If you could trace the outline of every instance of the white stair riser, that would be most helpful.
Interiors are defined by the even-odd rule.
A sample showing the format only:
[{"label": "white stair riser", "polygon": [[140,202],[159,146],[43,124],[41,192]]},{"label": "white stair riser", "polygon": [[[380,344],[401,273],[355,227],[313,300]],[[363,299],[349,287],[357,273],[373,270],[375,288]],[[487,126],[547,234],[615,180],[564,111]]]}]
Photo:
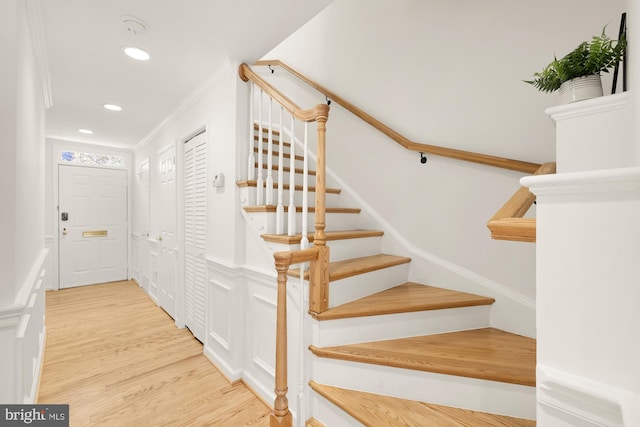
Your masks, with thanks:
[{"label": "white stair riser", "polygon": [[[256,205],[257,201],[257,187],[244,187],[241,192],[244,201],[245,199],[248,205]],[[340,207],[340,195],[333,193],[325,193],[325,206],[332,207]],[[294,202],[296,206],[302,206],[302,201],[303,199],[302,192],[298,191],[294,191]],[[315,206],[316,192],[308,192],[308,206]],[[278,205],[278,190],[276,185],[272,190],[273,198],[271,205]],[[289,190],[283,190],[283,206],[288,206],[290,202],[289,197]],[[267,190],[263,186],[263,194],[262,205],[266,204],[266,194]]]},{"label": "white stair riser", "polygon": [[[277,147],[274,146],[274,155],[272,155],[272,165],[279,165],[279,157],[275,153],[279,151]],[[304,160],[297,158],[295,160],[295,167],[303,169]],[[315,170],[315,163],[310,157],[308,160],[308,168],[311,170]],[[283,165],[286,167],[290,167],[290,158],[286,157],[283,157]],[[265,152],[262,156],[263,165],[267,165],[269,157]],[[255,158],[256,162],[259,162],[259,156],[255,152]],[[286,149],[284,153],[289,153]],[[298,157],[301,153],[296,153]],[[267,149],[266,144],[264,149]],[[275,170],[274,173],[278,173]]]},{"label": "white stair riser", "polygon": [[358,275],[335,281],[330,281],[329,298],[329,306],[334,307],[345,303],[392,287],[396,285],[407,281],[409,267],[408,263],[399,265]]},{"label": "white stair riser", "polygon": [[[381,246],[381,237],[377,237],[359,238],[353,239],[331,240],[326,242],[330,249],[330,257],[331,261],[336,261],[348,259],[356,257],[361,257],[379,254]],[[300,249],[300,244],[295,244],[291,245],[272,242],[264,242],[273,252],[282,251],[291,251]],[[313,234],[313,229],[310,233]],[[311,242],[310,246],[314,245]]]},{"label": "white stair riser", "polygon": [[359,238],[327,241],[327,244],[330,248],[330,259],[332,262],[361,257],[375,255],[381,253],[381,236],[377,236],[375,237]]},{"label": "white stair riser", "polygon": [[[358,228],[358,214],[348,213],[326,213],[325,219],[326,229],[334,231],[344,231]],[[260,234],[276,234],[276,212],[252,212],[246,214],[250,221],[254,221],[261,226],[257,229]],[[302,213],[296,213],[294,234],[302,232]],[[315,231],[314,224],[314,213],[308,213],[307,232],[313,233]],[[288,214],[285,210],[284,215],[284,234],[288,234]]]},{"label": "white stair riser", "polygon": [[536,419],[536,388],[532,387],[478,379],[388,367],[377,365],[314,357],[312,378],[318,383],[407,399],[528,419]]},{"label": "white stair riser", "polygon": [[[303,175],[300,173],[294,173],[294,181],[295,185],[303,185]],[[308,186],[315,186],[316,182],[316,175],[308,175]],[[290,172],[283,172],[283,183],[290,184]],[[279,181],[278,176],[277,170],[272,170],[272,177],[274,182]],[[268,176],[266,169],[262,169],[262,179],[265,183]],[[260,177],[258,168],[256,171],[255,178],[256,180]]]},{"label": "white stair riser", "polygon": [[436,334],[489,327],[490,323],[490,306],[476,306],[447,309],[414,312],[331,320],[314,321],[313,333],[314,333],[313,341],[316,346],[323,347],[356,343]]}]

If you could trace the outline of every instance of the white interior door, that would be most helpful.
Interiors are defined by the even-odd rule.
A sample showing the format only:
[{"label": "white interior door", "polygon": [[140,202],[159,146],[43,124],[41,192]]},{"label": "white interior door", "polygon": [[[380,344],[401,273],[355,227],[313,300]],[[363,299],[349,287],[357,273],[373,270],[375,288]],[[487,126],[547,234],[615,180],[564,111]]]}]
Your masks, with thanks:
[{"label": "white interior door", "polygon": [[58,219],[59,241],[60,287],[63,288],[123,280],[127,280],[127,192],[126,171],[76,166],[59,165],[59,214]]},{"label": "white interior door", "polygon": [[205,327],[206,290],[207,271],[205,254],[206,248],[207,189],[207,156],[206,135],[202,133],[187,141],[184,146],[184,187],[185,201],[184,205],[185,231],[185,275],[184,279],[185,289],[185,324],[200,341],[204,341]]},{"label": "white interior door", "polygon": [[170,315],[175,319],[175,301],[177,258],[176,235],[176,153],[175,146],[159,153],[160,195],[160,204],[159,208],[161,227],[161,233],[159,237],[160,255],[158,304]]}]

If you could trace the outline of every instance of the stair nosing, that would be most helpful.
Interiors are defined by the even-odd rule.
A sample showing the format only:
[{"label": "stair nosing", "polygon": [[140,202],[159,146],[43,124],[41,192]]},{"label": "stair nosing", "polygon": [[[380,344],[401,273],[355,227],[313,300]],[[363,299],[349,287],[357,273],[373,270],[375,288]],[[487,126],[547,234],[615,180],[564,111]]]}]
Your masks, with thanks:
[{"label": "stair nosing", "polygon": [[[274,205],[252,205],[243,207],[245,211],[250,213],[261,212],[276,212],[278,206]],[[358,208],[337,208],[327,207],[325,209],[326,213],[334,213],[355,214],[359,214],[362,210]],[[314,206],[309,206],[307,211],[312,213],[316,211]],[[302,206],[296,206],[296,212],[302,212]],[[284,212],[288,212],[289,208],[288,206],[283,206]]]},{"label": "stair nosing", "polygon": [[[376,255],[366,256],[339,261],[329,262],[329,281],[331,282],[371,272],[404,264],[411,262],[411,258],[385,254],[378,254]],[[334,271],[343,266],[356,265],[367,259],[379,258],[382,257],[388,258],[386,260],[367,267],[353,268],[355,269],[339,272]],[[291,277],[300,277],[300,269],[296,268],[297,269],[289,269],[287,274]],[[305,270],[303,278],[308,281],[309,276],[309,272]]]},{"label": "stair nosing", "polygon": [[[427,311],[490,305],[496,302],[494,298],[485,297],[462,292],[448,290],[427,285],[423,285],[411,282],[406,282],[388,289],[351,301],[329,309],[321,313],[309,312],[315,319],[320,321],[372,316]],[[408,296],[414,298],[401,304],[391,304],[387,303],[383,306],[368,304],[366,302],[379,297],[402,287],[423,287],[424,292],[431,292],[435,290],[439,290],[450,293],[452,300],[433,302],[416,302],[414,296]],[[349,307],[356,307],[349,312]],[[367,309],[362,308],[363,304],[367,306]]]},{"label": "stair nosing", "polygon": [[[384,231],[370,230],[344,230],[346,231],[325,232],[327,242],[328,241],[335,241],[353,239],[375,237],[379,237],[383,235]],[[292,244],[299,244],[302,237],[301,233],[298,233],[293,236],[273,234],[264,234],[260,236],[266,241],[275,243]],[[314,238],[314,233],[309,233],[308,238],[309,242],[312,242]]]},{"label": "stair nosing", "polygon": [[[257,187],[257,180],[244,180],[238,181],[236,183],[237,186],[242,188],[249,187]],[[341,194],[341,189],[335,188],[326,188],[325,191],[328,194]],[[284,190],[290,190],[290,184],[284,182],[283,187]],[[302,191],[302,185],[295,185],[294,191]],[[317,187],[313,186],[309,186],[308,189],[309,192],[315,192]],[[275,182],[273,184],[273,188],[277,189],[279,183]],[[263,182],[263,187],[266,187],[266,182]]]},{"label": "stair nosing", "polygon": [[[424,421],[427,419],[432,420],[436,415],[440,418],[437,422],[450,421],[445,425],[470,425],[471,419],[480,416],[485,417],[483,425],[488,421],[494,426],[493,421],[501,423],[498,425],[510,425],[515,422],[521,426],[535,426],[537,421],[520,418],[444,405],[425,402],[392,396],[322,384],[310,380],[308,384],[312,390],[325,399],[343,410],[357,421],[367,426],[381,424],[381,416],[385,417],[389,414],[394,414],[393,419],[394,423],[398,423],[398,418],[402,412],[415,414]],[[359,406],[353,407],[343,401],[346,394],[351,401],[358,401]],[[403,422],[412,421],[411,426],[416,421],[415,417],[413,420],[406,420]],[[464,419],[459,419],[460,415],[464,415]],[[336,391],[340,392],[341,396],[336,395]],[[383,408],[384,412],[380,412],[379,408]],[[450,415],[453,409],[455,415]],[[371,402],[376,402],[372,406]]]},{"label": "stair nosing", "polygon": [[[304,172],[303,168],[295,168],[294,171],[295,174],[303,174]],[[288,173],[292,172],[288,166],[284,166],[283,168],[283,172]],[[314,176],[316,175],[316,171],[314,170],[308,170],[308,175],[312,175]],[[278,165],[272,165],[271,170],[274,171],[278,171]],[[265,161],[262,166],[262,169],[268,169],[268,165]],[[254,165],[255,168],[259,168],[259,164],[257,161]]]},{"label": "stair nosing", "polygon": [[[437,361],[435,357],[431,356],[431,363],[425,364],[414,359],[409,361],[385,357],[365,349],[366,346],[388,344],[396,349],[401,341],[407,342],[418,339],[432,339],[447,336],[456,339],[464,334],[494,331],[516,337],[517,335],[508,333],[492,328],[480,328],[475,330],[468,330],[456,332],[450,332],[425,336],[394,339],[352,344],[324,347],[308,346],[309,350],[315,355],[319,357],[385,366],[396,368],[427,372],[492,381],[535,387],[535,361],[529,375],[518,375],[510,374],[485,368],[473,368],[472,363],[461,363],[458,367]],[[363,352],[368,351],[367,354],[355,354],[347,352],[343,349],[357,349]],[[439,353],[438,359],[452,361],[461,361]],[[535,360],[535,347],[532,355]]]}]

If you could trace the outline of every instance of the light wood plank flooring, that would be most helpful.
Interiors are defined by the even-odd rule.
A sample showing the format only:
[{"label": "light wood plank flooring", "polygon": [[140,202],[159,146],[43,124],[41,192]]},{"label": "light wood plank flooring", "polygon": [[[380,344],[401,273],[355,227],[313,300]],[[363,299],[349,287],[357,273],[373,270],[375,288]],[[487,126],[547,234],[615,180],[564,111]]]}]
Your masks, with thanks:
[{"label": "light wood plank flooring", "polygon": [[47,292],[46,305],[47,340],[38,403],[70,403],[70,426],[110,425],[118,426],[269,426],[269,410],[242,382],[230,384],[203,354],[202,345],[186,330],[176,329],[173,320],[163,310],[156,306],[134,282],[128,281]]}]

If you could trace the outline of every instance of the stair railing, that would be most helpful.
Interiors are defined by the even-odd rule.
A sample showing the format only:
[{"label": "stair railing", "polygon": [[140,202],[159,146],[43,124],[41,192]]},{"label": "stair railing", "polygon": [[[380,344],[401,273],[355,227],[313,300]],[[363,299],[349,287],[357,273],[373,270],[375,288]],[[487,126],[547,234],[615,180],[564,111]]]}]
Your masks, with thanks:
[{"label": "stair railing", "polygon": [[[325,227],[326,215],[325,193],[326,189],[326,124],[329,112],[329,105],[319,104],[310,109],[304,110],[270,85],[254,72],[245,63],[239,66],[239,76],[243,81],[251,83],[251,97],[250,106],[248,176],[250,180],[256,178],[256,204],[262,204],[263,199],[267,205],[273,202],[273,191],[272,164],[274,135],[278,135],[278,179],[276,215],[276,230],[283,234],[284,211],[283,200],[284,178],[284,137],[287,132],[290,136],[289,199],[287,228],[290,236],[295,234],[295,214],[297,210],[293,196],[296,186],[293,178],[295,171],[296,120],[304,124],[303,151],[303,174],[302,227],[301,250],[274,253],[277,275],[277,313],[276,336],[275,398],[273,411],[271,415],[271,426],[292,426],[292,418],[288,407],[287,390],[287,311],[286,298],[287,273],[291,265],[309,262],[309,310],[315,312],[325,311],[328,306],[328,295],[329,275],[328,270],[330,250],[326,243]],[[314,247],[306,248],[308,244],[307,216],[308,210],[308,154],[309,132],[308,125],[311,121],[317,123],[317,142],[315,188],[315,220]],[[263,118],[264,105],[263,100],[266,95],[268,103],[267,142],[267,176],[263,179],[263,151],[262,146],[265,132]],[[274,100],[279,106],[279,128],[277,132],[273,127],[272,107]],[[257,147],[254,142],[256,129],[254,108],[255,98],[259,94],[258,100]],[[283,125],[285,109],[291,116],[290,130],[285,129]],[[257,163],[254,152],[258,157]]]},{"label": "stair railing", "polygon": [[[543,165],[534,163],[431,145],[414,142],[392,129],[351,103],[317,83],[305,75],[279,60],[260,60],[255,63],[256,66],[279,66],[331,100],[339,104],[347,110],[407,149],[421,153],[421,161],[426,161],[422,153],[426,153],[516,171],[531,174],[542,174],[555,173],[555,163],[551,162]],[[493,239],[535,242],[536,228],[536,219],[522,218],[536,199],[526,188],[521,188],[509,200],[490,220],[487,225],[490,230]]]},{"label": "stair railing", "polygon": [[[536,197],[531,193],[527,187],[520,187],[514,194],[498,211],[488,222],[487,226],[491,232],[491,238],[498,240],[504,240],[528,242],[536,242],[536,222],[534,218],[523,218],[523,217],[535,201]],[[535,171],[534,175],[553,174],[556,170],[556,162],[549,162],[542,165]]]},{"label": "stair railing", "polygon": [[279,60],[260,60],[255,63],[256,66],[279,66],[317,91],[321,93],[344,108],[407,149],[418,152],[456,159],[532,174],[539,168],[540,164],[477,153],[420,143],[414,142],[403,136],[353,104],[317,83],[305,75]]}]

